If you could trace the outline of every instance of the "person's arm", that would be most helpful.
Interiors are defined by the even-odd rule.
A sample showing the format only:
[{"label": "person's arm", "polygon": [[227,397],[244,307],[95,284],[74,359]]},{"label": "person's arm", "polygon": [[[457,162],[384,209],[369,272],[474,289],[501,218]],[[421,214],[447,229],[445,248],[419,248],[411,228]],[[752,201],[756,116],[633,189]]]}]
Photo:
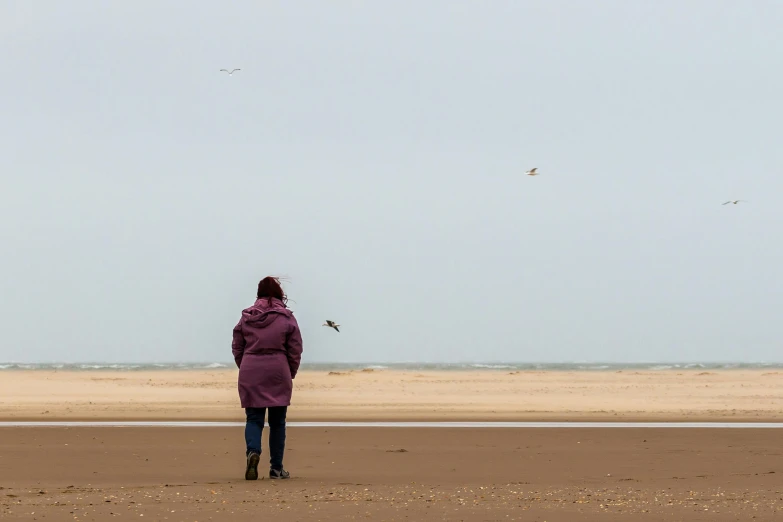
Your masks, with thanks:
[{"label": "person's arm", "polygon": [[240,317],[240,320],[234,328],[233,332],[232,351],[237,367],[240,367],[244,352],[245,348],[245,339],[242,330],[242,320]]},{"label": "person's arm", "polygon": [[302,350],[303,352],[302,339],[301,334],[296,319],[292,316],[290,317],[291,325],[286,340],[285,347],[292,380],[296,375],[300,365]]}]

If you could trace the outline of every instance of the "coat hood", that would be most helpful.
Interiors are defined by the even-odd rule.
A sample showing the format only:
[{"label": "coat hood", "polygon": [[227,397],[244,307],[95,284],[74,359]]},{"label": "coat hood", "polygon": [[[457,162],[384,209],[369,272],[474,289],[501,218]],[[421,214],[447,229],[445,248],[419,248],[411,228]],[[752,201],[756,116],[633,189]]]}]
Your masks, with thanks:
[{"label": "coat hood", "polygon": [[290,316],[291,312],[286,308],[282,302],[276,299],[269,300],[265,298],[257,300],[255,304],[251,307],[242,311],[242,318],[244,323],[252,327],[261,328],[268,326],[274,319],[281,315],[286,316]]}]

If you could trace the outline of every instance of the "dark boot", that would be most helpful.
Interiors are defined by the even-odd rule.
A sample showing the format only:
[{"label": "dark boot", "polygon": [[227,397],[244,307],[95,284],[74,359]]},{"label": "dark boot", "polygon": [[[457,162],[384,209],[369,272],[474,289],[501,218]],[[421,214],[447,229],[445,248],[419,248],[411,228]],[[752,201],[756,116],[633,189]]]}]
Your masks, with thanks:
[{"label": "dark boot", "polygon": [[259,453],[251,452],[247,456],[247,464],[245,476],[245,480],[257,480],[258,476],[258,472],[257,468],[259,463],[260,457]]},{"label": "dark boot", "polygon": [[283,469],[278,470],[272,469],[270,469],[270,471],[269,475],[270,479],[288,479],[291,477],[290,476],[289,472]]}]

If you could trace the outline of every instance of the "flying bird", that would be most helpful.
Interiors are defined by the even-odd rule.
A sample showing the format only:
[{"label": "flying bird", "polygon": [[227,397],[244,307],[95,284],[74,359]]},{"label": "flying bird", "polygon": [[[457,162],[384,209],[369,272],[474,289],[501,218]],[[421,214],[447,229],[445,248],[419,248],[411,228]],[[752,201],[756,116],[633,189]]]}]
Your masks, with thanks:
[{"label": "flying bird", "polygon": [[228,73],[229,76],[234,75],[232,74],[236,71],[242,70],[238,68],[230,70],[225,69],[221,69],[220,72],[224,72]]},{"label": "flying bird", "polygon": [[737,204],[740,202],[745,202],[745,200],[729,200],[731,201],[727,201],[721,205],[733,204]]},{"label": "flying bird", "polygon": [[335,322],[330,320],[326,320],[326,322],[321,326],[325,326],[330,327],[334,329],[338,332],[339,332],[339,327],[340,325]]},{"label": "flying bird", "polygon": [[534,176],[538,175],[537,168],[532,168],[532,169],[526,172],[526,174],[530,176]]}]

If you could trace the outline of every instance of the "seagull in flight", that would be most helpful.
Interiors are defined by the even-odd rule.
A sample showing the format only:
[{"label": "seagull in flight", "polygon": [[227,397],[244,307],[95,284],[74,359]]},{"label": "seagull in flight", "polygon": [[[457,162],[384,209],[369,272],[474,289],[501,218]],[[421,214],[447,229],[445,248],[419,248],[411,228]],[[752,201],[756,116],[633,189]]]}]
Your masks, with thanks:
[{"label": "seagull in flight", "polygon": [[532,168],[532,169],[526,172],[526,174],[530,176],[534,176],[538,175],[537,168]]},{"label": "seagull in flight", "polygon": [[735,205],[739,203],[740,202],[747,202],[744,200],[729,200],[731,201],[727,201],[721,205],[733,204]]},{"label": "seagull in flight", "polygon": [[228,73],[229,76],[234,75],[232,74],[236,71],[242,70],[238,68],[230,70],[224,69],[220,69],[220,72],[224,72]]},{"label": "seagull in flight", "polygon": [[325,326],[330,327],[334,329],[339,333],[339,327],[340,325],[335,322],[330,320],[326,320],[326,322],[321,326]]}]

